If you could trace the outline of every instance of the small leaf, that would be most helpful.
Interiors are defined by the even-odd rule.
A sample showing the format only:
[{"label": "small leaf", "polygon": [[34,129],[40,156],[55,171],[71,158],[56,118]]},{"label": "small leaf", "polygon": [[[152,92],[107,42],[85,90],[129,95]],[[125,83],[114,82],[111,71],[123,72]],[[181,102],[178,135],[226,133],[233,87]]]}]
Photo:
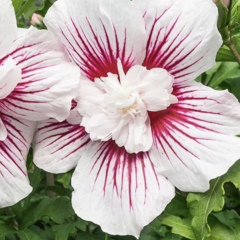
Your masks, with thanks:
[{"label": "small leaf", "polygon": [[187,219],[182,219],[179,217],[178,217],[171,215],[160,216],[159,218],[162,223],[168,226],[172,227],[172,233],[180,235],[189,239],[195,239],[194,233],[193,232],[191,228],[191,220]]},{"label": "small leaf", "polygon": [[229,24],[230,29],[231,29],[235,28],[236,24],[238,24],[238,23],[240,20],[240,0],[232,0],[231,15],[230,26]]},{"label": "small leaf", "polygon": [[192,193],[188,194],[188,198],[187,199],[190,210],[193,217],[191,225],[197,240],[202,240],[206,237],[210,237],[210,228],[208,224],[208,215],[213,211],[217,212],[223,209],[224,204],[224,200],[223,196],[225,192],[223,187],[224,183],[228,182],[232,182],[239,189],[240,181],[240,160],[234,164],[226,174],[222,176],[210,181],[210,188],[207,192],[203,193]]},{"label": "small leaf", "polygon": [[225,6],[221,0],[218,0],[216,4],[217,5],[219,14],[218,19],[218,29],[222,29],[226,27],[227,26],[228,16],[228,12],[229,12],[227,7]]},{"label": "small leaf", "polygon": [[232,44],[234,44],[235,47],[237,52],[240,53],[240,26],[239,26],[235,28],[231,36],[231,40]]}]

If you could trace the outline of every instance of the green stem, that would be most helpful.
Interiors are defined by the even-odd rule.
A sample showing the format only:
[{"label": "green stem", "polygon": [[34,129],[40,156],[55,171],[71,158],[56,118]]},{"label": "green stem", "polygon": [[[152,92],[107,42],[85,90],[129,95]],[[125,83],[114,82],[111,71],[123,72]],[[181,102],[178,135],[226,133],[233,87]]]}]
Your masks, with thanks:
[{"label": "green stem", "polygon": [[[15,230],[18,230],[19,224],[18,223],[15,219],[14,217],[12,220],[12,225]],[[6,215],[9,216],[13,216],[13,214],[10,207],[6,207],[5,210]]]},{"label": "green stem", "polygon": [[[55,184],[54,174],[50,173],[46,173],[46,176],[47,186],[54,186]],[[54,192],[50,191],[48,191],[48,196],[51,198],[55,198],[56,194]]]},{"label": "green stem", "polygon": [[237,60],[237,61],[239,64],[240,66],[240,54],[237,50],[237,49],[233,43],[231,41],[228,45],[229,48]]}]

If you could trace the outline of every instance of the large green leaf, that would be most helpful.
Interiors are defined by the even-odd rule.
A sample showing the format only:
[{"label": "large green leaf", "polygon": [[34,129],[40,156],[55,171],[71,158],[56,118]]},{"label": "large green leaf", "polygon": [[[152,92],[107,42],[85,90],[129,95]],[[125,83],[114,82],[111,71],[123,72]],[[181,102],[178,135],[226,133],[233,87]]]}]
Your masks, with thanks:
[{"label": "large green leaf", "polygon": [[15,12],[17,12],[20,8],[24,1],[25,0],[12,0],[12,1],[14,8]]},{"label": "large green leaf", "polygon": [[188,214],[189,216],[189,211],[187,207],[186,198],[179,194],[178,196],[177,194],[167,206],[164,211],[165,214],[179,216],[179,217],[183,217],[187,218]]},{"label": "large green leaf", "polygon": [[17,18],[21,16],[35,1],[36,0],[26,0],[22,5],[22,7],[18,10],[17,15],[16,13]]},{"label": "large green leaf", "polygon": [[191,220],[189,219],[182,219],[179,217],[171,215],[160,216],[159,218],[162,223],[168,226],[172,227],[172,233],[180,235],[189,239],[193,239],[194,240],[195,238],[193,231],[191,227]]},{"label": "large green leaf", "polygon": [[211,228],[211,235],[208,237],[204,239],[207,240],[240,240],[235,237],[237,237],[236,233],[233,229],[219,221],[216,217],[212,216],[210,217],[209,218],[209,224]]},{"label": "large green leaf", "polygon": [[71,205],[70,199],[67,197],[60,197],[56,199],[52,199],[45,197],[40,200],[31,204],[27,210],[25,210],[25,214],[23,216],[22,222],[20,226],[22,230],[23,229],[27,228],[39,220],[46,216],[50,217],[54,222],[59,223],[63,223],[65,219],[69,218],[70,216],[74,215],[74,212]]},{"label": "large green leaf", "polygon": [[240,217],[236,211],[232,210],[227,210],[225,211],[224,211],[212,214],[214,216],[222,223],[229,227],[234,228],[236,220],[236,219],[240,220]]},{"label": "large green leaf", "polygon": [[217,86],[227,79],[235,79],[239,77],[240,75],[240,69],[238,63],[234,62],[218,62],[215,67],[206,72],[206,73],[204,77],[206,79],[202,79],[205,84],[205,85],[209,86],[213,88],[217,87]]},{"label": "large green leaf", "polygon": [[237,61],[235,57],[227,46],[224,45],[224,46],[220,48],[217,54],[216,61],[221,62],[235,62]]},{"label": "large green leaf", "polygon": [[0,222],[0,238],[1,240],[6,238],[4,237],[7,236],[9,234],[15,233],[15,229],[5,223]]},{"label": "large green leaf", "polygon": [[239,189],[240,181],[240,161],[236,162],[228,172],[224,175],[215,179],[210,182],[210,188],[207,192],[203,193],[192,193],[188,194],[188,198],[187,199],[190,210],[193,217],[191,225],[197,240],[202,240],[206,237],[209,237],[211,232],[210,226],[208,224],[208,217],[210,213],[214,211],[217,212],[223,209],[224,203],[224,183],[228,182],[232,182]]}]

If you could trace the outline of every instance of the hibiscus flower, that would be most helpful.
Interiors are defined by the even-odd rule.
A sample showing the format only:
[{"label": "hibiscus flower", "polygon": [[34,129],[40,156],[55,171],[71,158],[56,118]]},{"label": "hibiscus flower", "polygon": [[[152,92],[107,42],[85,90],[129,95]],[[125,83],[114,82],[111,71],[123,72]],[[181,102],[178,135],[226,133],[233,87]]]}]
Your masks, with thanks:
[{"label": "hibiscus flower", "polygon": [[34,121],[45,120],[49,118],[55,118],[61,121],[65,120],[68,116],[71,108],[71,100],[77,96],[76,88],[78,86],[80,73],[79,68],[69,61],[68,56],[64,53],[51,33],[45,30],[41,32],[31,27],[29,30],[17,28],[14,10],[10,0],[1,0],[0,17],[0,28],[1,32],[0,39],[0,208],[12,205],[25,197],[30,193],[32,188],[29,183],[27,175],[26,160],[28,152],[32,139],[35,128]]},{"label": "hibiscus flower", "polygon": [[39,123],[35,140],[34,161],[40,168],[53,173],[63,173],[77,166],[72,178],[72,183],[74,190],[72,198],[73,208],[81,218],[99,224],[106,233],[122,235],[133,235],[138,237],[142,228],[159,215],[174,196],[174,186],[183,191],[206,191],[209,187],[209,180],[225,173],[240,156],[240,140],[234,136],[240,133],[240,106],[236,98],[227,91],[217,91],[194,81],[197,76],[214,66],[216,53],[223,42],[216,26],[218,15],[217,9],[213,2],[208,0],[135,0],[131,1],[127,0],[116,1],[112,0],[59,0],[51,7],[44,20],[47,27],[62,44],[72,60],[78,65],[82,73],[76,105],[67,121],[58,124],[56,120],[50,120]]}]

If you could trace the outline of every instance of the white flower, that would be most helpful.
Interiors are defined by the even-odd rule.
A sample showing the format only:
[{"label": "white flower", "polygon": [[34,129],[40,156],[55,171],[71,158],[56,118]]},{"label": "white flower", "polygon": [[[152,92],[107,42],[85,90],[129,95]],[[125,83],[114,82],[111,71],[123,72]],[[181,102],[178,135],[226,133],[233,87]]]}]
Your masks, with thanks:
[{"label": "white flower", "polygon": [[26,160],[35,128],[35,123],[30,121],[46,120],[51,117],[62,121],[66,119],[70,112],[72,99],[76,97],[80,74],[79,70],[74,64],[70,63],[68,56],[63,51],[51,33],[45,30],[39,31],[33,28],[27,30],[17,28],[14,10],[10,0],[0,0],[0,28],[1,32],[0,39],[0,208],[12,205],[27,196],[32,190],[27,177]]},{"label": "white flower", "polygon": [[197,76],[214,66],[216,53],[223,42],[216,26],[218,14],[215,4],[208,0],[120,0],[58,0],[49,11],[44,21],[49,30],[53,32],[82,72],[77,103],[68,121],[61,123],[51,120],[40,123],[36,134],[34,156],[34,161],[39,167],[54,173],[66,172],[77,165],[72,181],[74,190],[72,202],[76,213],[82,218],[99,224],[105,232],[112,234],[139,236],[141,229],[161,213],[174,196],[174,185],[183,191],[206,191],[209,187],[209,180],[225,173],[228,169],[240,156],[240,140],[234,136],[240,133],[240,106],[236,98],[226,91],[216,91],[194,81]]}]

